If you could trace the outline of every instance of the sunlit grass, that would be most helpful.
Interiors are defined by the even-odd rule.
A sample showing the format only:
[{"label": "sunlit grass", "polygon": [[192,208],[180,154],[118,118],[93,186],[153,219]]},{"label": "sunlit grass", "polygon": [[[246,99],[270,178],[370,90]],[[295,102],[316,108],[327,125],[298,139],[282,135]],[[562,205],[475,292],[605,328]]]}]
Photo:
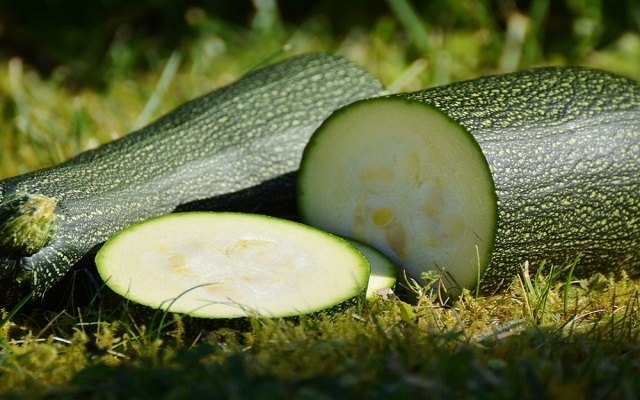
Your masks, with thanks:
[{"label": "sunlit grass", "polygon": [[[5,310],[0,317],[0,393],[26,397],[171,398],[358,398],[633,398],[640,388],[640,286],[636,280],[598,276],[576,279],[570,273],[573,266],[524,266],[506,293],[477,298],[466,292],[456,301],[443,298],[428,288],[416,286],[402,290],[413,295],[372,302],[329,317],[307,317],[296,320],[255,320],[242,325],[224,325],[177,316],[145,312],[123,300],[97,297],[90,305],[70,305],[60,310],[23,309]],[[149,71],[126,70],[129,47],[115,41],[109,51],[109,78],[105,89],[66,88],[64,65],[46,79],[16,57],[0,63],[0,179],[59,163],[75,154],[124,135],[187,100],[231,82],[257,66],[295,54],[311,51],[336,52],[368,68],[392,92],[408,91],[494,72],[504,72],[536,65],[569,63],[568,54],[542,54],[534,32],[540,32],[540,18],[513,12],[501,27],[480,9],[463,9],[486,21],[481,26],[457,29],[426,24],[405,1],[387,0],[391,13],[378,19],[369,31],[356,27],[341,37],[333,36],[323,15],[312,16],[297,27],[288,26],[266,7],[246,30],[229,30],[198,8],[190,10],[185,17],[201,32],[197,39],[175,49],[172,56],[158,61]],[[587,35],[581,42],[574,63],[596,66],[640,80],[640,34],[631,31],[604,48],[596,48]]]},{"label": "sunlit grass", "polygon": [[[101,397],[168,391],[187,396],[203,391],[219,391],[221,396],[252,396],[265,389],[264,398],[276,398],[280,393],[295,394],[310,391],[346,398],[367,394],[374,396],[415,396],[429,389],[431,398],[492,395],[488,398],[515,398],[536,389],[543,396],[551,396],[572,388],[585,395],[597,390],[606,399],[637,389],[640,311],[638,284],[625,278],[617,280],[597,276],[590,279],[566,281],[553,274],[529,276],[520,279],[539,282],[521,286],[516,278],[509,291],[494,297],[477,298],[467,295],[445,307],[435,294],[423,290],[412,304],[394,298],[374,300],[362,308],[353,308],[332,316],[304,317],[298,320],[254,320],[243,329],[173,316],[158,337],[153,316],[132,310],[87,309],[77,315],[37,313],[24,315],[2,340],[0,390],[30,394],[85,395],[99,390],[110,390]],[[18,333],[29,326],[39,331]],[[122,386],[122,379],[134,386]],[[531,312],[545,308],[544,314]],[[568,292],[568,303],[562,300]]]}]

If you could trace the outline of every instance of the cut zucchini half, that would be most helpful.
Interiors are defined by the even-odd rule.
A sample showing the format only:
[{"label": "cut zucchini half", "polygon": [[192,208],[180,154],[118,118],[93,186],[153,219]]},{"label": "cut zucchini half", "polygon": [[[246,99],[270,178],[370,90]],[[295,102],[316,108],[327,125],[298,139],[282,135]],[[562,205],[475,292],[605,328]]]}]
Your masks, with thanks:
[{"label": "cut zucchini half", "polygon": [[388,257],[378,250],[362,242],[351,239],[347,239],[356,249],[362,253],[369,263],[371,272],[368,283],[366,294],[366,299],[372,299],[392,292],[397,280],[398,270],[396,265]]},{"label": "cut zucchini half", "polygon": [[325,310],[360,299],[365,293],[370,271],[367,259],[345,240],[300,223],[254,214],[199,212],[184,212],[157,217],[132,226],[118,233],[105,243],[96,256],[96,263],[100,276],[113,291],[133,301],[153,308],[205,318],[271,317],[285,317],[312,313]]},{"label": "cut zucchini half", "polygon": [[490,260],[496,227],[497,204],[492,177],[487,163],[478,144],[467,130],[433,107],[414,101],[391,98],[379,98],[357,102],[334,113],[313,135],[304,152],[298,179],[298,201],[302,219],[309,224],[338,235],[355,238],[380,250],[419,280],[423,271],[442,270],[445,284],[451,288],[469,288],[476,284]]},{"label": "cut zucchini half", "polygon": [[640,275],[640,83],[605,71],[576,67],[545,67],[457,82],[420,91],[361,101],[335,111],[312,136],[304,152],[299,175],[299,207],[304,221],[331,232],[363,241],[383,251],[417,280],[430,270],[443,271],[443,282],[450,288],[467,288],[478,294],[492,294],[510,287],[525,261],[532,265],[562,265],[581,256],[574,276],[584,278],[596,273]]}]

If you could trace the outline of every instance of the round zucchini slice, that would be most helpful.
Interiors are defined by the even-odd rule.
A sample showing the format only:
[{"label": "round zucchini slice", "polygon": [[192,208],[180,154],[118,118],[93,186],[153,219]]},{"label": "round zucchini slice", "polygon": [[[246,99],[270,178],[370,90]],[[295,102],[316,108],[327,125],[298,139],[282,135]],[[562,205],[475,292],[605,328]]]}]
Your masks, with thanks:
[{"label": "round zucchini slice", "polygon": [[368,283],[366,294],[366,299],[372,299],[378,296],[382,296],[393,290],[397,280],[398,268],[388,257],[378,250],[359,241],[351,239],[347,239],[353,246],[365,256],[369,263],[371,272]]},{"label": "round zucchini slice", "polygon": [[300,223],[254,214],[201,212],[187,212],[171,214],[151,219],[132,226],[118,233],[105,243],[96,256],[97,271],[112,290],[134,302],[154,308],[203,318],[284,317],[313,313],[333,308],[347,302],[360,300],[365,292],[370,272],[369,264],[360,252],[343,239]]}]

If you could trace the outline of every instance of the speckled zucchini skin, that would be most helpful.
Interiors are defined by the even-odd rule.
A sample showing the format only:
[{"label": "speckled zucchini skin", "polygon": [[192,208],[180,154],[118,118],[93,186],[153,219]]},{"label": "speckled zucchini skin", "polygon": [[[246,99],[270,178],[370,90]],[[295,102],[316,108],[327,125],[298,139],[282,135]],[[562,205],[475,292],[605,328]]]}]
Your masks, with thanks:
[{"label": "speckled zucchini skin", "polygon": [[0,248],[0,309],[33,290],[36,297],[42,295],[91,249],[125,227],[150,217],[171,212],[185,203],[199,204],[202,200],[250,188],[296,170],[305,144],[316,127],[336,108],[362,98],[378,95],[382,92],[380,83],[359,66],[337,56],[317,54],[307,54],[255,71],[237,82],[189,102],[144,128],[94,150],[83,153],[55,167],[0,181],[0,203],[14,192],[48,196],[56,201],[57,233],[50,244],[31,256],[10,256]]},{"label": "speckled zucchini skin", "polygon": [[555,68],[551,67],[481,78],[403,95],[407,98],[434,105],[463,126],[476,138],[487,160],[494,180],[498,203],[497,231],[492,259],[479,287],[485,293],[499,290],[512,281],[526,259],[534,268],[542,260],[561,263],[583,254],[575,272],[584,276],[594,272],[608,272],[625,270],[633,274],[640,274],[640,83],[602,71],[583,68]]}]

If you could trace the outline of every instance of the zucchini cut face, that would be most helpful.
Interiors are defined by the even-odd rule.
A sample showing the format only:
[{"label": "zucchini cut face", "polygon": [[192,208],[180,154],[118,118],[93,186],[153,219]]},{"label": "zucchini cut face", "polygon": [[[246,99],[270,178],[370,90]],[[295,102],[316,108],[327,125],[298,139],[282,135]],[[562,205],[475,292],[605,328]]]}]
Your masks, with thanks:
[{"label": "zucchini cut face", "polygon": [[387,294],[391,293],[395,287],[398,273],[397,267],[388,257],[378,250],[361,242],[351,239],[347,239],[353,246],[365,256],[369,263],[371,272],[368,283],[366,294],[366,299],[373,299],[379,296],[383,297]]},{"label": "zucchini cut face", "polygon": [[353,299],[358,299],[364,296],[370,272],[369,265],[365,258],[345,240],[299,223],[260,215],[233,213],[190,212],[172,214],[151,219],[125,229],[107,241],[95,257],[99,274],[113,291],[135,302],[154,308],[206,318],[283,317],[306,314],[329,309]]},{"label": "zucchini cut face", "polygon": [[422,273],[431,270],[442,271],[445,285],[450,288],[474,288],[490,260],[496,228],[497,203],[493,180],[487,163],[477,142],[464,128],[435,108],[415,101],[392,97],[363,100],[336,111],[313,135],[304,152],[298,179],[298,204],[302,218],[306,223],[339,235],[356,239],[379,249],[419,281]]}]

